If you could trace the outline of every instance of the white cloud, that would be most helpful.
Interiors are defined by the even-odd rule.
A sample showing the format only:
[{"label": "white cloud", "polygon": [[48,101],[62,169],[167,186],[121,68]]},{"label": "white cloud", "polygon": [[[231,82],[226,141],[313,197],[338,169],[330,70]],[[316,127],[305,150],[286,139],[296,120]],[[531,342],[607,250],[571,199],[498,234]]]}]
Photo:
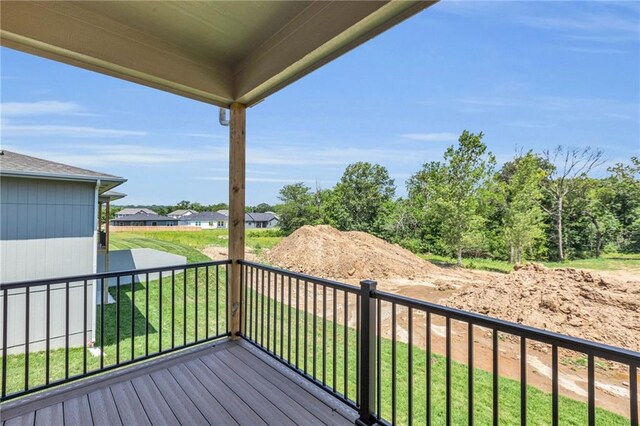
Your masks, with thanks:
[{"label": "white cloud", "polygon": [[514,121],[506,123],[508,126],[517,127],[537,129],[538,128],[550,128],[555,126],[553,123],[549,122],[522,121],[521,121]]},{"label": "white cloud", "polygon": [[[192,144],[187,147],[168,147],[156,146],[145,140],[138,143],[58,143],[54,151],[49,147],[28,152],[18,147],[16,150],[23,153],[64,163],[87,167],[124,165],[129,166],[156,166],[182,164],[198,164],[207,163],[207,169],[214,172],[222,172],[226,176],[228,160],[228,146],[213,146]],[[266,182],[270,179],[278,179],[273,176],[263,176],[270,174],[262,166],[283,166],[312,168],[321,167],[326,171],[327,167],[334,166],[340,170],[348,164],[358,161],[365,161],[387,165],[403,165],[412,164],[416,158],[427,158],[441,154],[441,149],[435,147],[424,149],[408,148],[403,146],[384,148],[324,147],[276,143],[265,147],[247,147],[247,164],[257,169],[254,181]]]},{"label": "white cloud", "polygon": [[628,52],[622,49],[602,48],[578,47],[569,47],[564,49],[566,50],[579,53],[602,54],[624,54]]},{"label": "white cloud", "polygon": [[608,32],[638,34],[639,30],[636,20],[632,15],[625,15],[600,12],[595,12],[579,13],[572,17],[542,16],[521,16],[518,21],[531,27],[543,29],[574,30],[589,32]]},{"label": "white cloud", "polygon": [[492,112],[507,108],[511,111],[518,109],[522,112],[534,112],[539,119],[545,122],[550,121],[554,122],[576,120],[633,120],[637,115],[640,108],[639,103],[625,102],[613,99],[590,97],[569,97],[545,95],[533,95],[525,93],[513,93],[507,96],[492,96],[459,99],[461,106],[460,111],[470,113]]},{"label": "white cloud", "polygon": [[30,136],[34,137],[49,136],[59,136],[77,138],[102,137],[119,137],[144,136],[148,133],[144,131],[104,128],[85,126],[55,125],[9,124],[5,120],[0,128],[3,136]]},{"label": "white cloud", "polygon": [[5,117],[18,116],[31,116],[38,115],[61,114],[76,113],[82,110],[81,106],[73,102],[49,101],[39,101],[35,102],[3,102],[0,106],[0,115]]},{"label": "white cloud", "polygon": [[202,138],[206,138],[220,140],[224,140],[228,139],[228,135],[215,134],[211,133],[188,133],[184,135],[190,137]]},{"label": "white cloud", "polygon": [[458,140],[458,135],[448,132],[441,132],[439,133],[411,133],[403,134],[402,137],[407,139],[420,141],[435,142],[450,142]]}]

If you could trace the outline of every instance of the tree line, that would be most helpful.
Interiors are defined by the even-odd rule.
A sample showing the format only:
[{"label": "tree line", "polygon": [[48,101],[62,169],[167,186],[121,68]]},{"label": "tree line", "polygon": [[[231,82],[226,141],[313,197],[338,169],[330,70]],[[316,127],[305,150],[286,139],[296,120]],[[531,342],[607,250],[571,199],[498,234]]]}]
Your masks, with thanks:
[{"label": "tree line", "polygon": [[591,177],[593,171],[606,164],[602,151],[590,148],[569,148],[561,146],[545,152],[521,151],[498,169],[496,160],[483,141],[484,134],[464,131],[456,144],[446,150],[441,161],[427,162],[407,180],[407,197],[396,197],[396,187],[386,168],[381,165],[359,162],[347,166],[339,182],[331,189],[311,188],[303,183],[288,184],[279,191],[280,205],[276,206],[282,231],[287,234],[306,224],[329,224],[341,230],[354,230],[368,232],[416,252],[425,252],[455,257],[459,265],[464,256],[500,259],[516,263],[526,260],[561,260],[588,257],[599,257],[603,251],[640,252],[640,160],[635,156],[627,163],[617,163],[607,168],[605,177]]}]

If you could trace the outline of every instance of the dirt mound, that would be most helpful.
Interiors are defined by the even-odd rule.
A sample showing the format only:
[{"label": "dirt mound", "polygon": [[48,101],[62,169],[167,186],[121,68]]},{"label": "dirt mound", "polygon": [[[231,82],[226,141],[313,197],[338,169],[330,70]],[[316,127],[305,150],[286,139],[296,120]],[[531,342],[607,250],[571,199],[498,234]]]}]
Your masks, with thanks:
[{"label": "dirt mound", "polygon": [[519,268],[513,273],[495,278],[485,284],[474,284],[458,292],[442,302],[450,306],[557,332],[576,336],[634,350],[640,350],[640,287],[638,283],[616,281],[609,278],[605,279],[597,273],[569,268],[561,269],[549,269],[539,264],[529,264]]},{"label": "dirt mound", "polygon": [[369,279],[402,278],[413,279],[425,277],[436,267],[407,250],[397,245],[391,244],[364,232],[342,232],[328,225],[304,226],[283,240],[269,252],[268,259],[271,263],[283,268],[316,276],[337,279]]}]

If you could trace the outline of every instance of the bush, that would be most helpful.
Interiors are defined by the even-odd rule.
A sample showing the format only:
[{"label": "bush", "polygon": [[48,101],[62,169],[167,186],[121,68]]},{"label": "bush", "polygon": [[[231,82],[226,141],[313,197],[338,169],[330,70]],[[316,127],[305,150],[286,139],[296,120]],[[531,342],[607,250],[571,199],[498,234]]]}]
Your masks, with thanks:
[{"label": "bush", "polygon": [[276,229],[254,230],[247,230],[246,233],[246,237],[256,238],[269,237],[280,237],[284,236],[284,233],[278,228]]}]

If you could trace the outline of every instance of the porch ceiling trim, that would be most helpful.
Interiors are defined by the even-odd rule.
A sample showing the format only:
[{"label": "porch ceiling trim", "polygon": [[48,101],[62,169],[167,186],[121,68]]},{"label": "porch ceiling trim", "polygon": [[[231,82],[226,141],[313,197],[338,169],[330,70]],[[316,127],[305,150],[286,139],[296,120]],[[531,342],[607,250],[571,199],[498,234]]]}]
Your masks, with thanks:
[{"label": "porch ceiling trim", "polygon": [[[303,3],[271,2],[102,2],[80,1],[43,2],[3,1],[0,6],[0,37],[2,45],[8,47],[116,77],[218,106],[227,107],[235,101],[250,106],[434,3],[435,1],[316,1]],[[257,34],[265,37],[256,42]]]}]

